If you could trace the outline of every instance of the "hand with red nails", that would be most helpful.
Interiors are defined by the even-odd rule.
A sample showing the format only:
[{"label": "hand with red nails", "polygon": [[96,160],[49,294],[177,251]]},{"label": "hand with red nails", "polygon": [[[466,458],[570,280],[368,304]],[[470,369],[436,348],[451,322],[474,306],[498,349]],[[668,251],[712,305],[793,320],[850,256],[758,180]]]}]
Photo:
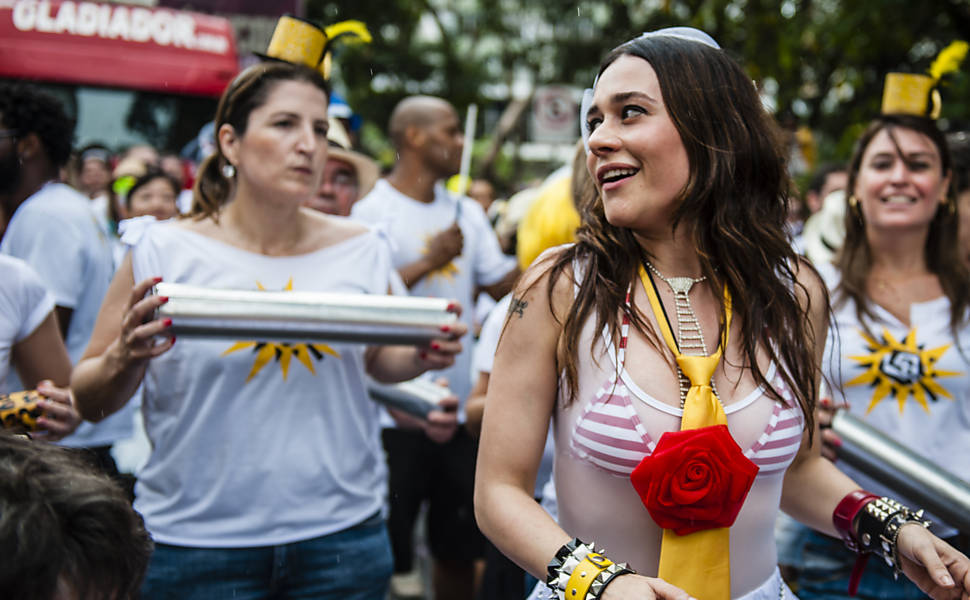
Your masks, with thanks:
[{"label": "hand with red nails", "polygon": [[[455,356],[463,350],[460,340],[468,331],[467,325],[460,321],[455,322],[441,327],[442,336],[429,341],[426,345],[417,347],[417,358],[423,370],[433,370],[446,368],[454,364]],[[448,306],[448,311],[460,316],[462,308],[458,302],[452,301]]]},{"label": "hand with red nails", "polygon": [[119,410],[132,396],[139,387],[150,360],[170,350],[175,342],[175,337],[170,333],[171,319],[154,318],[157,309],[169,300],[165,297],[149,293],[152,287],[161,281],[160,277],[148,278],[134,284],[130,256],[118,270],[102,305],[95,328],[83,357],[75,367],[71,376],[71,385],[77,409],[85,420],[97,422]]},{"label": "hand with red nails", "polygon": [[[462,350],[461,337],[467,333],[468,326],[457,320],[440,328],[440,337],[432,339],[423,344],[412,346],[370,346],[365,355],[367,373],[377,381],[391,383],[412,379],[430,370],[444,369],[454,364],[455,358]],[[460,316],[462,310],[460,303],[452,301],[448,307],[448,311]]]},{"label": "hand with red nails", "polygon": [[[171,324],[171,319],[151,319],[157,309],[168,301],[167,297],[152,294],[147,296],[148,291],[162,278],[148,278],[133,286],[127,305],[127,309],[122,319],[121,331],[114,347],[124,364],[142,362],[162,354],[170,349],[175,342],[175,337],[167,332]],[[165,337],[161,341],[158,337]]]},{"label": "hand with red nails", "polygon": [[842,439],[831,428],[832,419],[837,410],[846,408],[845,404],[836,405],[830,397],[823,397],[819,399],[816,411],[816,416],[821,432],[822,442],[823,442],[821,450],[823,456],[832,462],[836,462],[837,458],[837,448],[842,445]]},{"label": "hand with red nails", "polygon": [[37,421],[40,431],[32,433],[32,437],[49,441],[57,441],[73,433],[81,423],[81,417],[76,409],[69,389],[55,386],[51,380],[43,380],[37,384],[36,388],[39,393],[46,398],[37,404],[45,412]]}]

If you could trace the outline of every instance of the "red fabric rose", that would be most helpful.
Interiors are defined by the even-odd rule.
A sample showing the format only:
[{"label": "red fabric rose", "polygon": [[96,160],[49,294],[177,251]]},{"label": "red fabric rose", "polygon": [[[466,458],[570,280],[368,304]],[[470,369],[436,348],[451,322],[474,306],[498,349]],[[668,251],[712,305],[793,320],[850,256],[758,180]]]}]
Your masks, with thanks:
[{"label": "red fabric rose", "polygon": [[682,535],[709,529],[729,527],[734,523],[759,468],[744,455],[724,424],[707,427],[666,433],[662,435],[651,455],[644,458],[631,475],[631,482],[654,521],[661,527]]}]

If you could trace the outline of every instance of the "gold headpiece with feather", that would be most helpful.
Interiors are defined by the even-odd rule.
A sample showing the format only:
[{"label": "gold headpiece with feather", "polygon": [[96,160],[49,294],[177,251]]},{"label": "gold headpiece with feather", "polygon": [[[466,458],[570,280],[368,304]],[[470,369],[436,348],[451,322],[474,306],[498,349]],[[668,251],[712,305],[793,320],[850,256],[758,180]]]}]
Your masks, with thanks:
[{"label": "gold headpiece with feather", "polygon": [[939,117],[941,109],[941,102],[938,86],[943,77],[958,70],[970,47],[966,41],[954,41],[940,52],[930,67],[928,75],[905,73],[890,73],[886,75],[881,111],[883,115],[898,114],[907,114],[935,119]]},{"label": "gold headpiece with feather", "polygon": [[352,36],[365,43],[371,42],[372,38],[365,24],[354,20],[341,22],[322,28],[308,21],[289,15],[284,15],[279,18],[266,53],[257,55],[264,59],[275,60],[305,65],[319,70],[325,79],[329,79],[332,65],[331,51],[333,42],[337,39],[346,36]]}]

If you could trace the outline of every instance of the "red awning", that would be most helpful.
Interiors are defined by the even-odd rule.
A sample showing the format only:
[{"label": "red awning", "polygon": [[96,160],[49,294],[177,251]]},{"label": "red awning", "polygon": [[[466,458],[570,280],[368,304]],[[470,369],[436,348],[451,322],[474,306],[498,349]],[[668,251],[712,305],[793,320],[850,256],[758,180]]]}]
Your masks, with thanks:
[{"label": "red awning", "polygon": [[51,0],[0,0],[0,77],[134,89],[179,94],[219,96],[238,71],[238,62],[232,29],[228,19],[193,12],[125,5]]}]

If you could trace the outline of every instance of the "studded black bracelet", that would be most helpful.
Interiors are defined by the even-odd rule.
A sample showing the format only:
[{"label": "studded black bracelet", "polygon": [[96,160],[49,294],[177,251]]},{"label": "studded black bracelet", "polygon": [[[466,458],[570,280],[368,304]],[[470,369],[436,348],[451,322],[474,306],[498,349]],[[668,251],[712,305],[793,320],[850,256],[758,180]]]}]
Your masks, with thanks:
[{"label": "studded black bracelet", "polygon": [[885,497],[867,503],[860,512],[855,528],[860,552],[870,552],[881,556],[897,575],[901,570],[897,546],[899,531],[902,526],[909,523],[915,523],[927,528],[931,523],[923,518],[923,510],[913,511],[895,500]]}]

